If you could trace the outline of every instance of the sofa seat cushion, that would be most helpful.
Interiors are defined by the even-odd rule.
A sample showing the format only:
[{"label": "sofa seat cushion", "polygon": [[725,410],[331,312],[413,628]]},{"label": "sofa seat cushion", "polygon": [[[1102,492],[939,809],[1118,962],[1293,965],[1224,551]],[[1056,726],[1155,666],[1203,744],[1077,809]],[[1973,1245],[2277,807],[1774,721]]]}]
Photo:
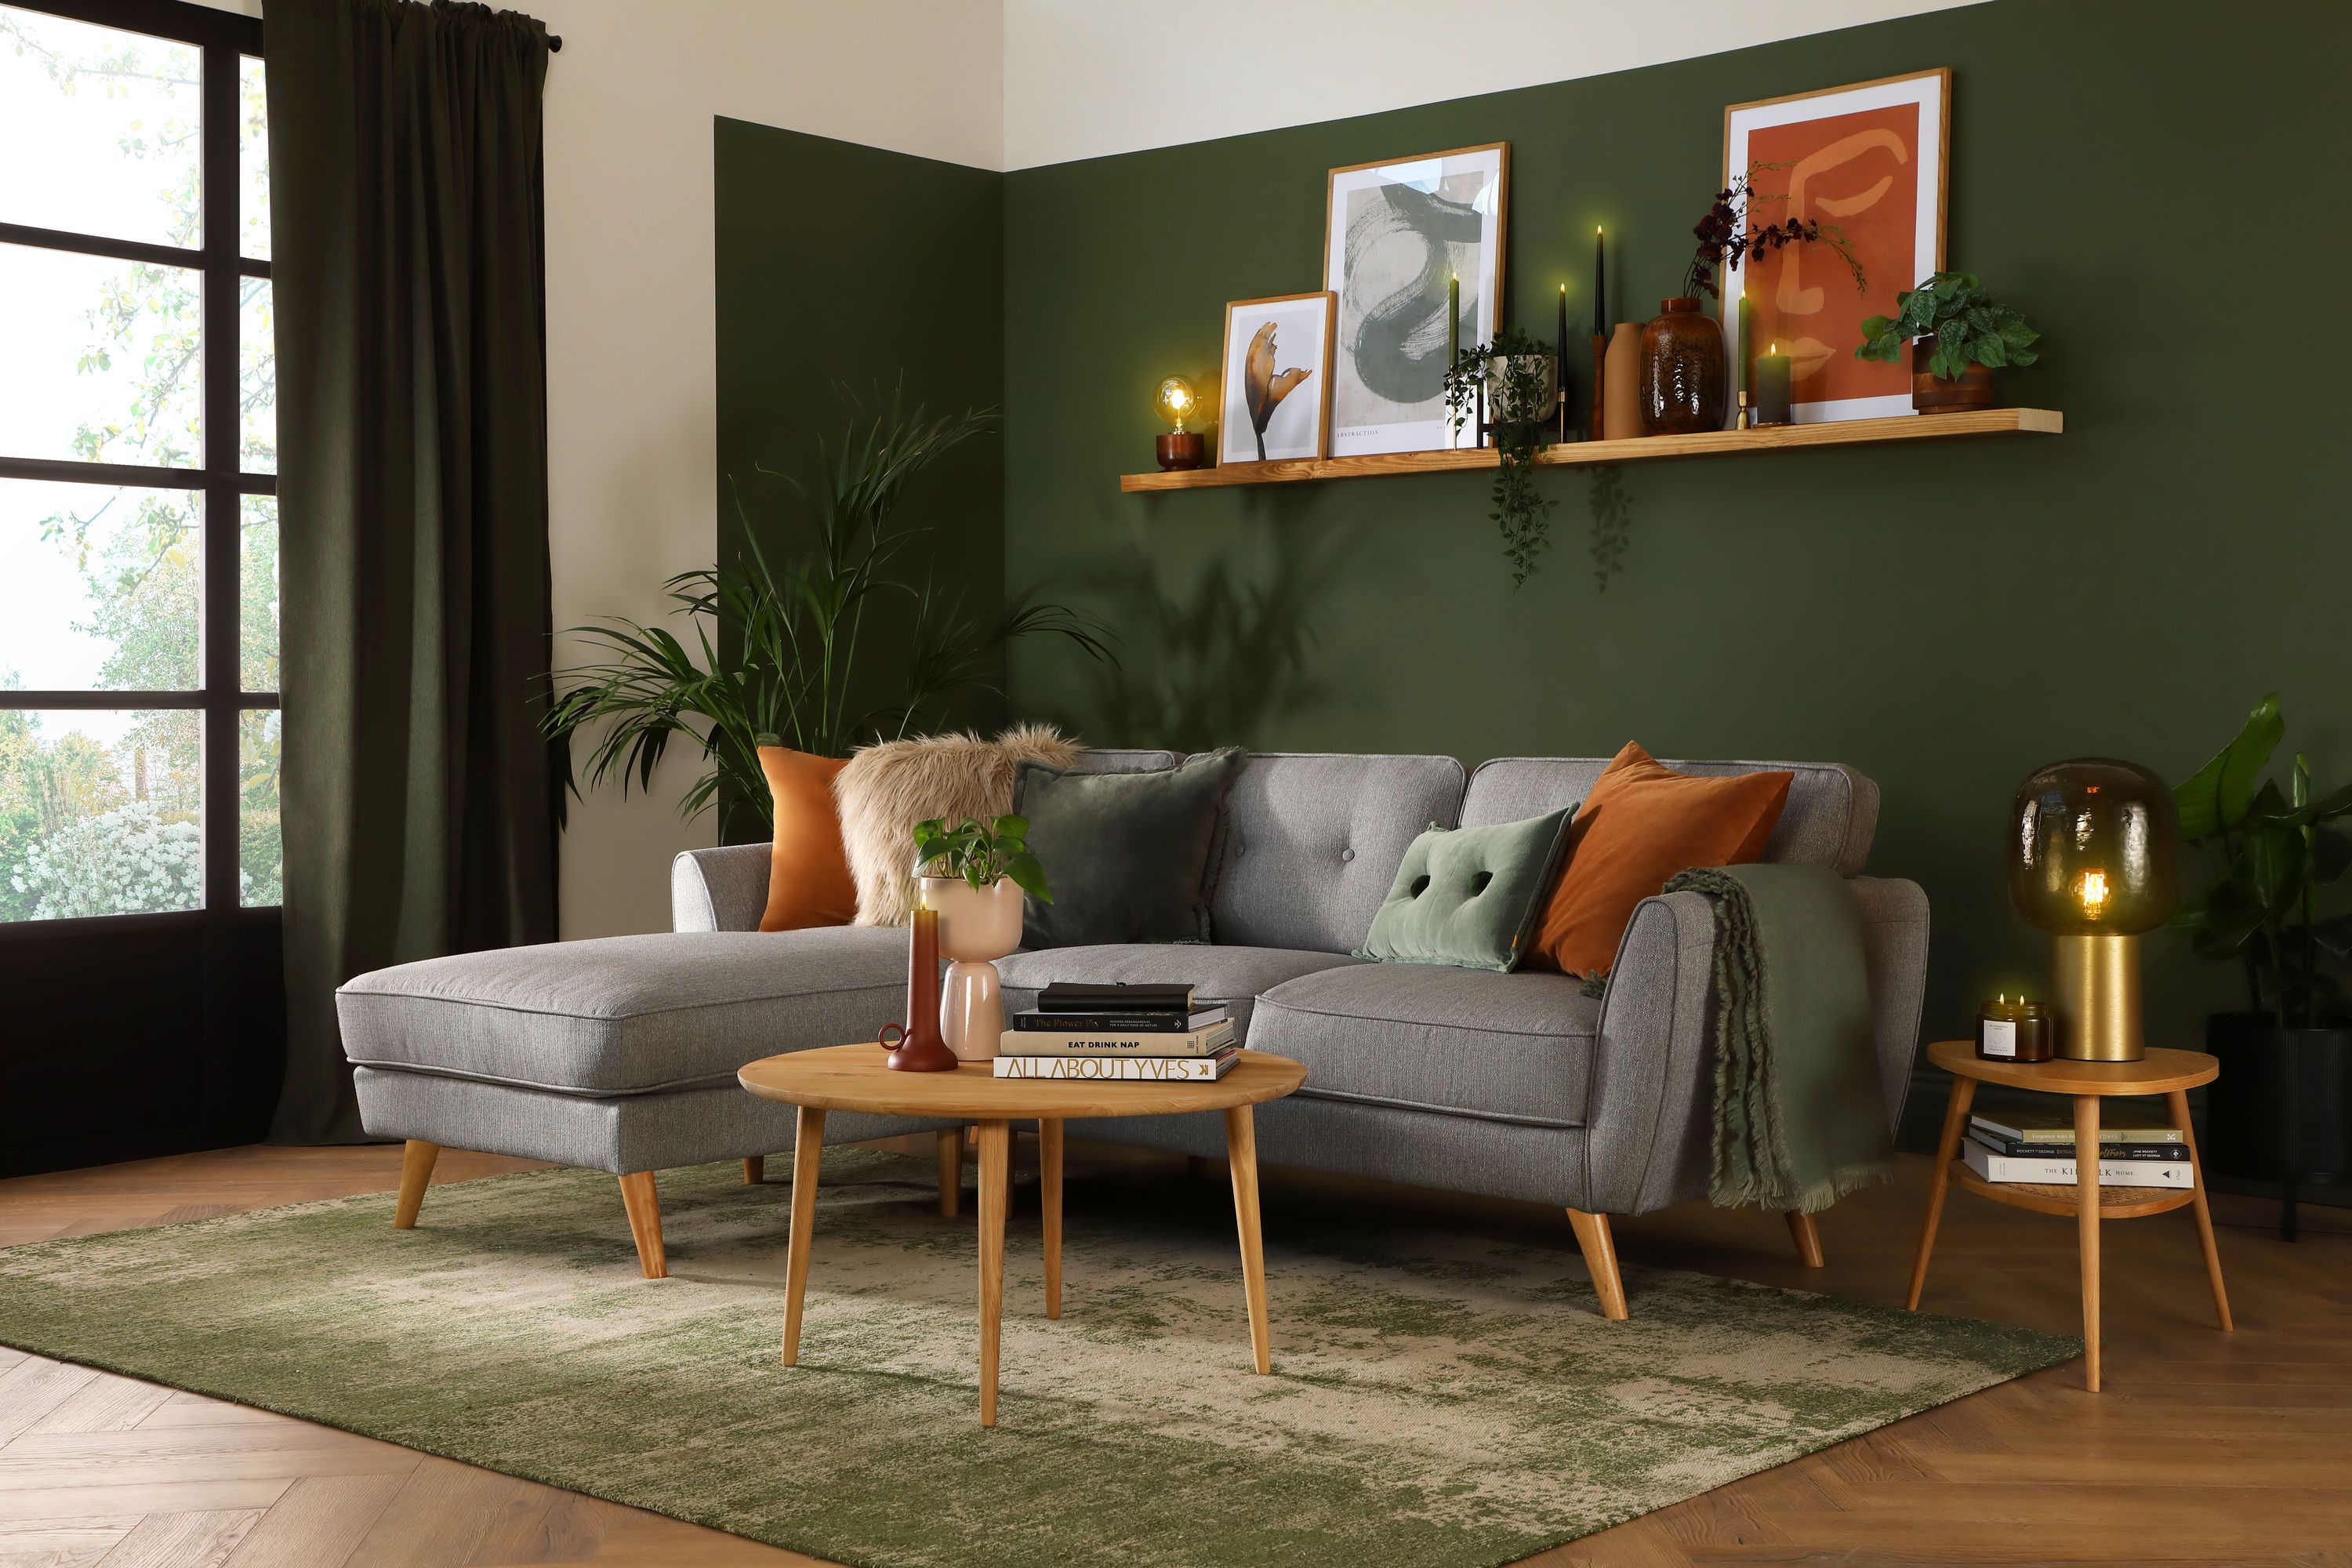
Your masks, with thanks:
[{"label": "sofa seat cushion", "polygon": [[1265,992],[1287,981],[1321,971],[1358,967],[1360,962],[1346,955],[1317,951],[1191,944],[1130,944],[1049,948],[1017,953],[998,963],[1008,1014],[1034,1005],[1035,994],[1052,983],[1192,983],[1197,1006],[1230,1006],[1238,1037],[1247,1044],[1255,1001]]},{"label": "sofa seat cushion", "polygon": [[339,989],[337,1002],[346,1055],[355,1063],[388,1069],[420,1070],[572,1093],[618,1096],[724,1080],[748,1061],[782,1051],[874,1038],[883,1024],[904,1021],[908,933],[890,928],[830,927],[787,932],[688,932],[615,937],[479,952],[405,964],[361,975]]},{"label": "sofa seat cushion", "polygon": [[1601,1002],[1583,995],[1577,979],[1549,973],[1500,973],[1423,965],[1377,964],[1310,974],[1278,985],[1258,1000],[1253,1047],[1302,1061],[1309,1073],[1302,1095],[1479,1117],[1519,1124],[1567,1128],[1583,1126]]}]

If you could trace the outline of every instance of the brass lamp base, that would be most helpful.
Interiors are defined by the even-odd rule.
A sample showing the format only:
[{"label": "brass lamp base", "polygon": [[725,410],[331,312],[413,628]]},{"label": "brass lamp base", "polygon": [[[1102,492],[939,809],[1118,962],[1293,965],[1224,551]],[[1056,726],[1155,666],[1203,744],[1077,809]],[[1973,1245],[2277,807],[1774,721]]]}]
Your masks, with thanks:
[{"label": "brass lamp base", "polygon": [[2127,1062],[2142,1060],[2145,1054],[2137,936],[2118,933],[2058,934],[2053,937],[2052,1007],[2057,1025],[2057,1056],[2072,1060]]}]

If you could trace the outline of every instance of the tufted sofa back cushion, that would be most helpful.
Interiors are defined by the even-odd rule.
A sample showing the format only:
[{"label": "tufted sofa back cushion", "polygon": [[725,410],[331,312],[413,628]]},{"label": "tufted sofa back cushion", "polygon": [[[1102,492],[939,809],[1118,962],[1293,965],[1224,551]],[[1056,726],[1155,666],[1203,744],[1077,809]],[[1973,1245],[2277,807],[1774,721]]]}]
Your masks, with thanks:
[{"label": "tufted sofa back cushion", "polygon": [[1244,762],[1228,798],[1226,833],[1211,909],[1215,943],[1346,953],[1361,947],[1409,844],[1430,826],[1457,826],[1466,777],[1460,762],[1445,756],[1339,754],[1252,754]]},{"label": "tufted sofa back cushion", "polygon": [[[1863,872],[1877,821],[1879,793],[1874,781],[1843,765],[1779,762],[1671,760],[1663,764],[1683,774],[1725,776],[1764,771],[1790,771],[1793,776],[1786,805],[1761,858],[1768,863],[1832,864],[1847,878]],[[1480,826],[1525,819],[1586,798],[1609,759],[1497,758],[1482,763],[1470,780],[1462,811],[1462,826]]]}]

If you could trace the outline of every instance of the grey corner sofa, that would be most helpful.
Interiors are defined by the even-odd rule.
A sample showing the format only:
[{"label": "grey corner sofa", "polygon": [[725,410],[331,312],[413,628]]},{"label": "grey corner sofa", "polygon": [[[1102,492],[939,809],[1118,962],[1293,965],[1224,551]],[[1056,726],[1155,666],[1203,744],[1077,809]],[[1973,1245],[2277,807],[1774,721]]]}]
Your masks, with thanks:
[{"label": "grey corner sofa", "polygon": [[[1212,903],[1214,944],[1075,947],[1021,952],[1000,963],[1009,1008],[1056,979],[1192,982],[1202,998],[1231,1005],[1247,1047],[1303,1061],[1308,1079],[1297,1094],[1258,1109],[1258,1149],[1271,1162],[1565,1207],[1609,1316],[1624,1313],[1607,1216],[1645,1213],[1706,1194],[1710,1169],[1714,907],[1696,892],[1661,894],[1637,906],[1601,997],[1558,973],[1365,963],[1354,959],[1407,846],[1427,826],[1477,826],[1527,818],[1584,798],[1606,760],[1497,758],[1467,773],[1453,757],[1277,753],[1249,757],[1234,788]],[[761,935],[770,847],[758,845],[689,851],[674,863],[673,931],[464,954],[361,975],[338,994],[343,1034],[368,1131],[410,1142],[395,1225],[411,1226],[439,1145],[547,1159],[616,1173],[646,1274],[665,1271],[652,1172],[738,1157],[756,1181],[762,1154],[793,1146],[792,1110],[740,1091],[734,1071],[757,1057],[869,1037],[904,1011],[904,931],[855,926]],[[1835,865],[1859,905],[1888,1126],[1899,1118],[1916,1042],[1928,936],[1927,902],[1916,884],[1862,875],[1877,818],[1876,786],[1849,768],[1830,764],[1674,761],[1678,771],[1719,774],[1786,767],[1796,776],[1765,859]],[[1206,1156],[1218,1152],[1214,1118],[1138,1118],[1076,1124],[1076,1134]],[[957,1129],[926,1121],[842,1115],[827,1132],[844,1142],[929,1130],[940,1137],[942,1212],[953,1212]],[[1173,764],[1173,752],[1090,752],[1085,766],[1126,770]],[[1801,1253],[1819,1260],[1810,1216],[1790,1216]]]}]

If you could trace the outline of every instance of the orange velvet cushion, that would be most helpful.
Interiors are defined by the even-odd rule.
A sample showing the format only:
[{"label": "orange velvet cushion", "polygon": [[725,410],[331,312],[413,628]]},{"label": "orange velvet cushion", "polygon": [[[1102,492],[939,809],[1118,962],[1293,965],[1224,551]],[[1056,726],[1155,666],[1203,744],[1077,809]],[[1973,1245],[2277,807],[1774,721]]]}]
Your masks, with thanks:
[{"label": "orange velvet cushion", "polygon": [[833,790],[834,779],[846,764],[844,759],[823,758],[776,745],[759,748],[760,763],[772,791],[773,828],[769,899],[759,928],[766,932],[851,923],[856,912],[856,895],[847,859]]},{"label": "orange velvet cushion", "polygon": [[1759,857],[1783,811],[1793,774],[1784,770],[1715,778],[1681,774],[1655,762],[1637,744],[1629,742],[1610,763],[1574,816],[1563,869],[1552,892],[1524,966],[1591,976],[1607,973],[1636,905],[1685,869],[1750,863]]}]

